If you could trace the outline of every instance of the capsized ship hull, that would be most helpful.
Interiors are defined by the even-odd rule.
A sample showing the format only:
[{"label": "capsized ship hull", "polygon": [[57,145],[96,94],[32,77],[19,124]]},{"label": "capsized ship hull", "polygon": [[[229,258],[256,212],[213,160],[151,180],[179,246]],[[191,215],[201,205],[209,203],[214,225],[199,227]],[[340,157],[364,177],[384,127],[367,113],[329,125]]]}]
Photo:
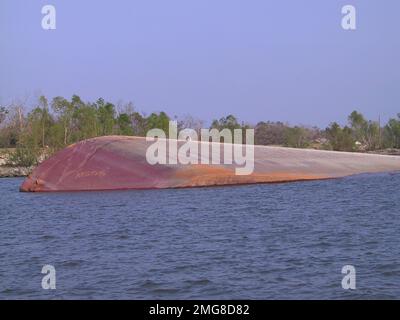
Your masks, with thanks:
[{"label": "capsized ship hull", "polygon": [[[150,165],[146,159],[146,149],[155,142],[147,142],[145,138],[140,137],[106,136],[87,140],[71,145],[40,164],[22,184],[20,190],[27,192],[84,191],[107,190],[175,188],[261,183],[284,182],[334,178],[363,173],[389,172],[400,170],[400,157],[366,154],[277,147],[259,146],[254,147],[255,160],[254,171],[251,175],[235,175],[235,169],[239,165],[175,164],[162,164]],[[178,148],[186,142],[178,141]],[[223,145],[220,145],[222,159]],[[210,159],[212,154],[210,146]]]}]

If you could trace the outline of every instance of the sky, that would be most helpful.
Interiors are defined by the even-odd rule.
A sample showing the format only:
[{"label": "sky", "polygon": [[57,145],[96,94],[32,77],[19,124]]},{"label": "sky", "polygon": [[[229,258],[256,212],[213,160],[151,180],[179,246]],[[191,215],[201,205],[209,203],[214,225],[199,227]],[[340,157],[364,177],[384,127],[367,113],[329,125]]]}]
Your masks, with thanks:
[{"label": "sky", "polygon": [[[0,0],[0,104],[6,105],[16,100],[23,100],[33,105],[39,95],[71,97],[75,93],[86,101],[93,101],[100,97],[113,102],[132,101],[138,111],[147,113],[164,110],[171,116],[192,115],[206,121],[232,114],[244,121],[255,124],[259,121],[282,121],[297,124],[326,126],[334,120],[345,125],[348,114],[355,109],[361,111],[367,118],[385,120],[400,113],[400,18],[400,1],[396,0],[272,0],[84,0]],[[348,31],[341,27],[343,5],[353,5],[357,11],[357,29]],[[43,16],[42,7],[49,4],[56,8],[56,30],[44,30],[41,25]]]}]

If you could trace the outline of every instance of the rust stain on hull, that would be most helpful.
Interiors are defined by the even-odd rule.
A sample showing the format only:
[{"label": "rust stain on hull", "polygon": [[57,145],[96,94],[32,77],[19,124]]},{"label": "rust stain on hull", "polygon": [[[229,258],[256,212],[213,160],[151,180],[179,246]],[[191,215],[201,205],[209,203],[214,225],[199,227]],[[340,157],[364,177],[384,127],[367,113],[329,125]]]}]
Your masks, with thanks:
[{"label": "rust stain on hull", "polygon": [[244,176],[235,175],[234,169],[230,170],[223,167],[219,167],[206,165],[193,165],[183,169],[177,173],[177,177],[181,178],[185,181],[177,187],[199,187],[210,186],[233,185],[264,183],[270,183],[287,182],[311,180],[328,179],[329,176],[308,174],[279,172],[259,173],[253,173],[250,175],[242,175]]},{"label": "rust stain on hull", "polygon": [[85,191],[106,190],[179,188],[264,183],[271,183],[310,180],[334,178],[360,173],[379,172],[386,172],[400,170],[400,157],[298,149],[255,146],[255,165],[254,172],[250,175],[239,176],[235,174],[235,165],[149,165],[146,160],[146,151],[151,142],[147,142],[145,138],[133,137],[110,136],[86,140],[67,147],[39,165],[20,187],[20,191],[29,192]]}]

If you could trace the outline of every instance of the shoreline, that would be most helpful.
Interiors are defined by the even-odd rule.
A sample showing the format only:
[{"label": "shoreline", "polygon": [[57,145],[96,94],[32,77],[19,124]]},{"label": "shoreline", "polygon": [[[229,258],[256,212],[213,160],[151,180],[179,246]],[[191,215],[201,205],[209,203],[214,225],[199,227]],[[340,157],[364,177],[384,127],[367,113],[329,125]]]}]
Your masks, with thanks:
[{"label": "shoreline", "polygon": [[0,166],[0,179],[3,178],[18,178],[27,177],[34,169],[34,167],[16,167]]}]

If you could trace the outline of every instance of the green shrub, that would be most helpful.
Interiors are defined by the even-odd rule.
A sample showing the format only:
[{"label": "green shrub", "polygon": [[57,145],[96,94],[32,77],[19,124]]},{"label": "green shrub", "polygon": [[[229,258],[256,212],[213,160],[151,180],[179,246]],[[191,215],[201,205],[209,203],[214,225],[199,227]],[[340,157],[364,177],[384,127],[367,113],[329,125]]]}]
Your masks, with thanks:
[{"label": "green shrub", "polygon": [[10,154],[7,164],[11,166],[26,167],[37,165],[38,163],[39,150],[35,148],[31,147],[26,147],[18,146],[15,150],[15,151]]}]

